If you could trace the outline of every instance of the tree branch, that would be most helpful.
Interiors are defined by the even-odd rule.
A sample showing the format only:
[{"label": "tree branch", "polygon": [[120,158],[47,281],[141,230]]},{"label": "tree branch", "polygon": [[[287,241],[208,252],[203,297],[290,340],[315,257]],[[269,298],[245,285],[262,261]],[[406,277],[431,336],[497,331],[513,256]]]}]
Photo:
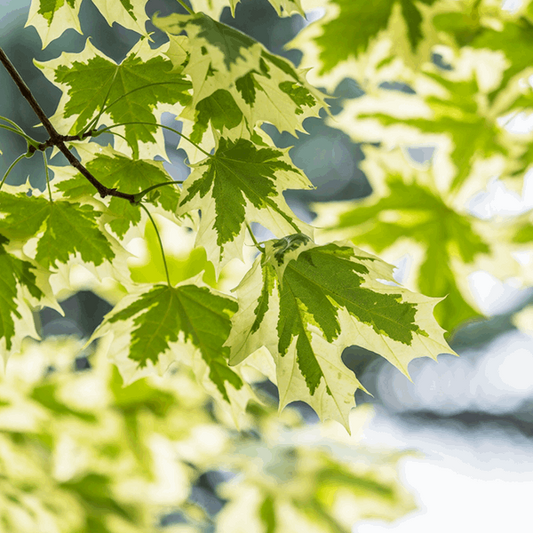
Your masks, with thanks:
[{"label": "tree branch", "polygon": [[[123,198],[134,204],[134,195],[120,192],[113,188],[108,188],[98,181],[82,164],[66,146],[65,142],[80,139],[76,136],[68,136],[59,134],[33,95],[31,91],[5,53],[0,46],[0,61],[4,66],[17,86],[22,96],[26,99],[45,128],[49,135],[49,139],[37,147],[31,146],[29,150],[31,154],[37,150],[43,151],[52,146],[56,146],[65,156],[69,163],[81,173],[98,191],[101,197],[112,196]],[[89,137],[93,132],[92,130],[83,134],[82,138]]]}]

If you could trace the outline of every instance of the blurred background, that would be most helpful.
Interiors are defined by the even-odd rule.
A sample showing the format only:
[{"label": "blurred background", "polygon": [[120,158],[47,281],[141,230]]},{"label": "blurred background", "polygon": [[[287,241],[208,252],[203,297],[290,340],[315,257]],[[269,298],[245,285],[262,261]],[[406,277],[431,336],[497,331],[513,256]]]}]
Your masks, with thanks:
[{"label": "blurred background", "polygon": [[[367,445],[420,450],[425,456],[402,461],[402,480],[416,495],[419,509],[391,525],[369,520],[353,530],[362,533],[393,531],[397,533],[495,531],[531,532],[530,501],[533,491],[533,335],[517,328],[516,314],[533,302],[533,290],[520,289],[511,279],[503,283],[481,270],[469,278],[479,306],[489,318],[461,328],[449,342],[460,358],[442,354],[437,362],[424,358],[415,360],[409,365],[413,383],[377,355],[354,346],[344,350],[343,359],[373,396],[357,391],[356,404],[372,403],[376,413],[362,437]],[[0,43],[46,111],[51,116],[61,96],[32,63],[33,58],[41,62],[57,57],[62,51],[81,52],[88,36],[96,47],[118,62],[123,59],[137,39],[137,34],[121,28],[110,28],[91,3],[83,1],[80,14],[84,37],[70,29],[43,51],[35,29],[24,27],[30,2],[25,0],[1,0],[0,5]],[[264,127],[279,147],[293,146],[289,154],[315,185],[317,190],[287,193],[287,201],[302,220],[313,221],[312,203],[348,200],[368,196],[372,189],[359,166],[363,152],[345,133],[327,126],[322,119],[309,118],[304,124],[309,134],[280,134],[272,127]],[[308,22],[321,15],[320,10],[310,13],[307,21],[297,15],[281,20],[266,0],[242,0],[233,19],[227,8],[220,20],[254,37],[274,53],[288,57],[297,67],[301,59],[300,52],[283,48]],[[74,334],[87,339],[112,306],[90,291],[83,291],[61,302],[65,317],[48,308],[38,313],[42,336]],[[469,203],[471,212],[482,219],[497,213],[521,213],[533,207],[533,176],[527,178],[522,195],[507,190],[495,179]],[[36,124],[35,116],[2,68],[0,72],[0,112],[29,132]],[[9,176],[8,183],[23,184],[28,178],[32,186],[44,190],[45,180],[41,159],[34,158],[22,161]],[[27,150],[24,141],[2,129],[0,133],[0,173],[4,173],[15,157]],[[174,179],[183,179],[188,174],[183,151],[175,148],[179,136],[165,132],[170,163],[164,163]],[[346,78],[337,87],[330,102],[332,115],[339,112],[344,101],[364,94],[355,80]],[[197,497],[215,508],[221,505],[214,491],[218,480],[214,474],[197,489]],[[320,439],[316,415],[304,405],[298,406],[310,425],[297,437],[309,442]],[[174,0],[149,0],[148,13],[184,12]],[[384,86],[391,90],[407,90],[392,80]],[[164,39],[160,31],[152,28],[156,45]],[[408,265],[405,261],[396,272],[400,280]],[[264,389],[275,398],[276,388],[265,384]],[[43,141],[47,138],[40,127],[34,136]],[[51,161],[55,165],[65,164],[60,154]],[[111,137],[100,136],[99,143],[108,144]],[[90,363],[82,359],[78,363],[80,371]],[[162,121],[171,123],[175,117],[166,115]]]}]

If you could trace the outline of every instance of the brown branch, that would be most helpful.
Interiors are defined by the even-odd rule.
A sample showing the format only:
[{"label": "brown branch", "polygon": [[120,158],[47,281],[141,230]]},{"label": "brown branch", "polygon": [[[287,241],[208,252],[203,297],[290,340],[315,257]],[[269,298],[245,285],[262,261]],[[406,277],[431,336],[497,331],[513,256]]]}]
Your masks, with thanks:
[{"label": "brown branch", "polygon": [[[59,139],[65,142],[81,140],[90,137],[94,134],[95,130],[90,130],[86,132],[80,137],[76,135],[58,135]],[[28,150],[32,154],[38,151],[44,151],[48,148],[56,145],[57,140],[55,141],[50,138],[48,140],[35,146],[31,145]]]},{"label": "brown branch", "polygon": [[[44,151],[47,147],[55,146],[64,154],[70,164],[80,172],[98,191],[101,197],[114,196],[126,199],[134,204],[134,195],[120,192],[113,188],[108,188],[98,181],[82,164],[69,149],[64,142],[80,139],[76,136],[68,136],[59,134],[33,95],[31,91],[5,53],[0,46],[0,61],[4,66],[17,86],[21,94],[28,102],[45,128],[49,135],[49,139],[45,142],[40,144],[38,148],[30,147],[30,153],[39,150]],[[93,132],[92,130],[83,134],[82,138],[90,136]]]}]

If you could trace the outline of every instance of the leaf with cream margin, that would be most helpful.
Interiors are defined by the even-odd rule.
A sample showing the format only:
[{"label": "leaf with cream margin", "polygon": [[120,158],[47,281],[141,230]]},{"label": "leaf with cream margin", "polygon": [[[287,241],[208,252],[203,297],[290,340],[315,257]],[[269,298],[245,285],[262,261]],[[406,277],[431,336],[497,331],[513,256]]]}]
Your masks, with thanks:
[{"label": "leaf with cream margin", "polygon": [[[180,196],[179,186],[170,178],[161,161],[133,159],[118,152],[109,147],[102,148],[94,143],[89,143],[82,152],[84,165],[105,187],[114,188],[126,193],[135,194],[149,187],[158,184],[167,182],[174,184],[156,189],[158,193],[151,203],[170,213],[176,213]],[[111,197],[105,211],[105,217],[109,226],[118,237],[123,238],[128,230],[139,223],[141,219],[141,208],[121,198]],[[79,173],[69,179],[64,179],[58,183],[54,180],[55,189],[62,192],[63,196],[71,200],[80,199],[93,196],[96,192],[94,187]],[[53,169],[61,172],[59,166]]]},{"label": "leaf with cream margin", "polygon": [[329,0],[326,2],[308,1],[303,4],[307,11],[318,8],[326,12],[322,16],[305,27],[285,47],[296,48],[303,53],[300,67],[311,67],[309,78],[314,85],[325,87],[332,92],[345,77],[355,79],[367,93],[367,86],[379,86],[375,79],[385,76],[381,81],[409,79],[421,66],[431,60],[432,47],[439,43],[439,37],[431,22],[432,17],[443,9],[442,3],[435,0],[379,0],[370,7],[365,4],[348,0]]},{"label": "leaf with cream margin", "polygon": [[149,20],[145,8],[148,0],[92,0],[94,4],[100,12],[108,24],[111,26],[115,23],[120,25],[127,29],[131,30],[147,37],[148,33],[144,24]]},{"label": "leaf with cream margin", "polygon": [[192,209],[200,209],[202,214],[196,244],[205,248],[209,260],[213,262],[218,272],[232,257],[241,258],[247,222],[256,221],[277,235],[284,235],[293,231],[311,233],[312,229],[306,224],[296,219],[283,198],[283,191],[290,188],[309,189],[312,185],[299,169],[293,166],[286,151],[265,147],[260,147],[245,139],[240,139],[235,142],[221,138],[214,154],[194,166],[194,170],[184,183],[178,214],[183,214]]},{"label": "leaf with cream margin", "polygon": [[241,376],[239,370],[230,368],[228,364],[229,349],[223,346],[231,326],[230,316],[239,308],[234,299],[204,285],[199,275],[174,287],[160,284],[142,286],[124,298],[104,319],[87,344],[102,336],[111,360],[118,368],[126,384],[151,374],[163,375],[173,363],[184,364],[192,368],[198,382],[231,416],[237,425],[244,412],[248,401],[255,397],[250,387]]},{"label": "leaf with cream margin", "polygon": [[241,32],[214,20],[201,12],[193,16],[173,14],[167,17],[154,17],[153,22],[156,27],[169,34],[170,38],[186,31],[189,38],[190,58],[182,73],[190,76],[193,88],[193,100],[180,117],[196,122],[199,118],[205,130],[211,111],[217,111],[215,119],[210,120],[212,127],[223,133],[222,126],[230,129],[239,126],[242,116],[245,120],[249,139],[258,123],[269,122],[281,131],[287,131],[293,135],[298,131],[304,131],[302,124],[306,117],[318,117],[321,108],[326,108],[322,93],[313,87],[305,80],[306,70],[294,68],[288,60],[270,53],[258,42]]},{"label": "leaf with cream margin", "polygon": [[[370,41],[389,26],[394,9],[397,5],[405,22],[405,27],[412,52],[415,52],[423,39],[422,26],[424,7],[433,5],[437,0],[379,0],[373,3],[371,10],[363,4],[346,0],[331,0],[330,5],[338,14],[333,20],[322,23],[322,34],[314,40],[321,50],[321,71],[326,72],[351,56],[356,56],[367,49]],[[339,41],[339,35],[346,37]],[[354,27],[358,27],[358,31],[353,31]]]},{"label": "leaf with cream margin", "polygon": [[[46,284],[50,283],[51,293],[55,295],[68,293],[72,285],[70,276],[72,269],[80,265],[90,272],[99,280],[110,277],[127,285],[131,284],[130,275],[127,265],[127,258],[132,255],[105,229],[101,218],[103,205],[95,200],[94,205],[56,200],[51,202],[46,191],[34,189],[31,198],[20,191],[20,187],[4,186],[0,194],[0,212],[5,214],[0,220],[0,233],[10,240],[9,249],[15,251],[19,257],[30,260],[39,267],[39,285],[46,291]],[[45,304],[55,308],[56,305]]]},{"label": "leaf with cream margin", "polygon": [[[359,141],[370,141],[365,138],[365,128],[360,126],[367,121],[378,122],[384,126],[371,140],[388,144],[415,145],[425,138],[427,143],[436,141],[437,149],[446,153],[454,167],[454,174],[449,187],[451,192],[458,192],[469,178],[475,178],[475,164],[497,156],[505,162],[515,139],[497,121],[500,110],[489,105],[479,87],[475,77],[462,81],[453,81],[441,75],[426,73],[428,79],[436,82],[445,93],[424,95],[414,94],[407,95],[393,91],[382,89],[380,97],[362,97],[356,100],[352,106],[347,106],[331,125],[338,127],[347,133],[354,130],[354,125],[358,123]],[[372,101],[374,109],[369,113],[368,102]],[[449,144],[439,140],[444,136],[449,138]],[[415,133],[410,140],[410,130]]]},{"label": "leaf with cream margin", "polygon": [[[220,486],[220,493],[228,502],[219,515],[217,525],[221,533],[286,533],[303,529],[317,533],[349,533],[360,521],[375,518],[386,521],[396,520],[416,508],[415,499],[401,484],[398,473],[398,462],[410,453],[371,452],[356,444],[342,451],[349,452],[341,457],[331,449],[338,443],[332,439],[313,441],[313,435],[297,430],[284,432],[284,442],[257,443],[248,441],[236,446],[228,462],[241,475]],[[275,489],[282,485],[283,491]]]},{"label": "leaf with cream margin", "polygon": [[98,226],[96,219],[101,214],[88,205],[81,205],[64,201],[56,201],[52,202],[42,197],[28,197],[24,192],[17,195],[0,192],[0,211],[6,215],[0,221],[0,232],[10,239],[26,241],[35,236],[38,236],[37,252],[35,258],[37,262],[46,268],[53,267],[58,262],[67,263],[69,256],[78,253],[85,262],[89,262],[97,266],[106,261],[112,261],[115,256],[111,243]]},{"label": "leaf with cream margin", "polygon": [[232,329],[226,344],[231,350],[230,363],[235,366],[264,345],[269,351],[275,362],[281,409],[291,402],[298,400],[308,403],[322,420],[330,418],[342,423],[349,432],[348,416],[351,408],[355,406],[354,393],[359,388],[365,390],[355,375],[342,362],[341,355],[344,348],[356,345],[380,354],[408,377],[408,362],[418,357],[428,356],[434,359],[441,353],[454,353],[443,338],[443,330],[433,317],[433,310],[439,300],[411,292],[395,284],[392,274],[392,266],[348,243],[332,243],[322,246],[315,245],[306,235],[296,234],[277,240],[267,241],[264,255],[257,259],[236,290],[240,310],[232,317]]},{"label": "leaf with cream margin", "polygon": [[[82,34],[79,18],[79,11],[82,0],[32,0],[26,26],[33,25],[41,38],[43,50],[52,41],[60,36],[68,29],[73,29]],[[144,23],[149,20],[145,10],[146,0],[92,0],[94,4],[110,26],[115,23],[144,36],[148,36]]]},{"label": "leaf with cream margin", "polygon": [[0,352],[3,364],[1,365],[0,372],[4,373],[9,354],[20,350],[23,338],[28,335],[38,339],[39,337],[36,331],[31,308],[27,300],[31,299],[34,303],[41,301],[45,295],[37,283],[35,272],[35,265],[28,261],[20,259],[8,252],[5,247],[10,241],[0,233],[0,264],[2,272],[2,282],[0,286],[0,296],[2,303],[0,307]]},{"label": "leaf with cream margin", "polygon": [[[489,2],[482,2],[478,5],[472,4],[472,14],[467,12],[457,4],[453,7],[454,11],[459,7],[459,11],[443,13],[434,17],[433,22],[435,27],[440,33],[445,32],[452,36],[456,47],[495,51],[504,54],[507,59],[507,65],[501,82],[504,87],[511,79],[522,71],[531,67],[531,63],[529,59],[533,53],[533,21],[521,15],[519,5],[512,16],[507,10],[502,10],[500,4]],[[497,94],[496,93],[490,95],[491,100]]]},{"label": "leaf with cream margin", "polygon": [[112,132],[120,133],[127,139],[127,143],[115,137],[115,150],[128,154],[132,150],[135,157],[151,160],[154,156],[154,145],[158,154],[165,156],[163,133],[156,124],[163,111],[172,111],[177,115],[190,99],[189,91],[191,84],[180,74],[173,71],[173,65],[163,54],[168,45],[152,50],[145,38],[136,44],[119,65],[98,50],[88,41],[83,51],[79,53],[62,53],[59,58],[37,64],[49,81],[62,90],[63,94],[56,111],[51,120],[57,130],[74,135],[79,133],[104,109],[100,122],[108,125],[132,122],[147,122],[142,125],[129,125],[113,128]]},{"label": "leaf with cream margin", "polygon": [[43,50],[52,41],[59,37],[68,29],[73,29],[79,33],[82,34],[79,18],[78,16],[81,3],[81,0],[32,0],[31,3],[27,21],[25,26],[34,26],[41,39]]},{"label": "leaf with cream margin", "polygon": [[321,238],[346,238],[356,245],[368,249],[394,263],[409,254],[409,273],[403,284],[430,297],[442,298],[435,308],[435,316],[442,327],[452,333],[462,323],[482,318],[483,314],[477,304],[467,281],[468,275],[477,270],[487,270],[499,277],[518,275],[518,266],[510,256],[511,250],[505,238],[499,238],[501,231],[496,228],[493,221],[484,221],[472,215],[457,199],[441,193],[436,186],[439,181],[438,170],[434,167],[424,170],[410,166],[399,150],[386,152],[373,147],[365,147],[365,159],[362,166],[374,189],[373,193],[365,199],[333,204],[314,205],[318,217],[314,223],[323,229]]},{"label": "leaf with cream margin", "polygon": [[[235,14],[235,9],[240,0],[191,0],[191,4],[195,12],[202,12],[217,20],[219,19],[222,12],[225,7],[229,7],[234,18]],[[270,3],[275,10],[278,16],[289,16],[295,13],[306,16],[301,4],[301,0],[269,0]]]}]

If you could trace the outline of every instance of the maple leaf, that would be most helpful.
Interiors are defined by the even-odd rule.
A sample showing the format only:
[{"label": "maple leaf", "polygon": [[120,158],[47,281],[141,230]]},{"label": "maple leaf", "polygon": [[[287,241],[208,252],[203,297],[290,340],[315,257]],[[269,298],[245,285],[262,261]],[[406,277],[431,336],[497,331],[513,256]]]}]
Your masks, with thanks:
[{"label": "maple leaf", "polygon": [[311,184],[301,171],[291,164],[286,152],[274,148],[258,147],[250,141],[243,139],[233,141],[221,138],[217,149],[213,155],[196,165],[193,171],[184,184],[178,214],[186,213],[191,209],[200,209],[202,214],[196,244],[205,248],[209,259],[219,269],[233,257],[241,257],[247,221],[258,222],[278,236],[288,232],[303,231],[312,232],[310,227],[294,218],[282,195],[283,190],[290,188],[312,188]]},{"label": "maple leaf", "polygon": [[[25,287],[34,299],[41,300],[45,295],[36,283],[35,268],[30,262],[19,259],[6,251],[5,246],[9,241],[6,237],[0,234],[0,268],[2,272],[2,282],[0,286],[0,297],[2,301],[0,308],[0,338],[5,340],[5,350],[10,351],[13,347],[13,341],[17,333],[22,337],[35,331],[34,327],[25,332],[16,327],[16,323],[31,314],[30,307],[22,298],[21,287]],[[4,365],[7,358],[3,355]]]},{"label": "maple leaf", "polygon": [[348,415],[354,401],[355,390],[364,387],[341,360],[342,349],[356,344],[381,355],[408,376],[407,365],[414,358],[428,356],[435,359],[439,353],[454,353],[444,341],[443,331],[433,317],[433,308],[439,300],[410,292],[402,287],[387,285],[377,280],[394,281],[390,265],[348,243],[333,243],[318,247],[305,235],[298,234],[267,242],[264,256],[259,257],[236,290],[240,310],[232,318],[232,329],[226,345],[231,347],[230,364],[236,365],[264,345],[269,350],[276,364],[277,383],[280,393],[280,410],[294,400],[306,401],[322,419],[331,418],[340,422],[349,430]]},{"label": "maple leaf", "polygon": [[[427,95],[422,99],[418,94],[407,94],[382,89],[377,99],[373,96],[362,96],[344,110],[336,119],[336,126],[347,132],[354,131],[354,121],[360,122],[369,119],[380,122],[386,127],[371,138],[373,142],[377,140],[393,145],[420,144],[424,141],[439,144],[438,136],[445,135],[451,139],[451,148],[446,148],[455,170],[448,189],[457,192],[475,172],[475,163],[496,156],[503,160],[508,156],[513,137],[498,122],[499,111],[486,105],[483,100],[483,95],[478,86],[475,76],[465,81],[452,81],[438,74],[424,73],[427,77],[437,82],[445,91],[445,96]],[[369,114],[366,110],[370,104],[377,108],[375,112]],[[365,128],[358,128],[365,136]],[[393,128],[402,126],[402,130],[397,131]],[[380,107],[388,112],[379,112]],[[437,150],[442,150],[442,146],[437,146]]]},{"label": "maple leaf", "polygon": [[78,14],[80,8],[81,0],[57,0],[53,1],[45,0],[32,0],[31,3],[27,21],[25,26],[34,26],[41,39],[43,49],[52,41],[60,36],[68,29],[73,29],[82,35]]},{"label": "maple leaf", "polygon": [[[368,51],[372,43],[377,42],[378,37],[383,38],[386,31],[394,45],[390,52],[393,56],[400,56],[410,64],[414,65],[428,60],[432,41],[424,32],[429,29],[423,25],[427,15],[428,8],[436,4],[438,0],[376,0],[372,5],[348,0],[329,0],[326,15],[302,31],[289,45],[303,49],[305,55],[309,54],[317,58],[312,64],[319,65],[318,76],[323,76],[352,61]],[[305,65],[312,63],[304,61]],[[344,74],[349,75],[347,70]]]},{"label": "maple leaf", "polygon": [[[232,16],[235,17],[235,9],[240,0],[218,0],[214,3],[213,0],[191,0],[191,4],[195,12],[202,12],[217,20],[219,19],[224,7],[228,6],[231,10]],[[270,3],[274,8],[279,16],[289,16],[294,13],[297,13],[305,17],[305,13],[301,4],[301,0],[269,0]]]},{"label": "maple leaf", "polygon": [[[102,121],[109,125],[134,122],[142,122],[147,124],[131,124],[112,130],[123,134],[136,157],[140,156],[140,146],[158,144],[161,153],[166,154],[159,145],[163,143],[161,130],[157,126],[156,118],[163,110],[172,110],[177,114],[190,99],[188,94],[191,84],[180,74],[174,71],[171,61],[162,55],[162,49],[152,50],[146,40],[141,40],[119,65],[88,43],[82,53],[64,53],[57,59],[37,64],[47,78],[62,90],[63,94],[56,112],[50,120],[59,131],[67,131],[71,134],[78,134],[97,116],[98,112],[104,111]],[[115,148],[119,149],[120,143],[116,140]],[[151,150],[150,157],[155,155]]]},{"label": "maple leaf", "polygon": [[[82,35],[79,19],[79,12],[81,0],[32,0],[26,26],[33,25],[41,38],[43,49],[53,40],[59,37],[68,29],[73,29]],[[145,10],[146,0],[121,0],[117,2],[109,0],[93,0],[93,2],[110,26],[115,23],[144,36],[148,36],[144,23],[149,20]]]},{"label": "maple leaf", "polygon": [[90,339],[110,334],[109,350],[123,377],[126,384],[152,373],[155,367],[163,374],[173,362],[188,364],[192,367],[198,381],[211,394],[225,404],[237,418],[241,416],[248,400],[254,396],[249,386],[243,381],[238,370],[230,368],[227,360],[230,350],[222,346],[228,336],[231,325],[230,317],[239,307],[234,299],[205,286],[197,286],[201,283],[197,275],[195,283],[183,282],[174,287],[159,284],[146,286],[124,298],[106,317]]},{"label": "maple leaf", "polygon": [[35,260],[45,268],[56,266],[58,262],[66,264],[71,256],[79,253],[82,260],[97,266],[107,261],[111,261],[116,256],[111,243],[95,221],[102,214],[89,205],[81,205],[64,201],[49,201],[41,197],[28,197],[25,193],[11,194],[1,191],[0,196],[0,211],[6,215],[0,222],[0,232],[10,239],[26,241],[34,236],[38,237]]},{"label": "maple leaf", "polygon": [[219,89],[209,96],[201,100],[196,106],[196,112],[194,124],[190,138],[193,142],[200,143],[207,129],[210,121],[213,127],[221,131],[225,128],[229,130],[238,126],[242,122],[243,114],[229,91],[223,89]]},{"label": "maple leaf", "polygon": [[[478,13],[444,13],[436,16],[432,22],[439,31],[444,31],[451,35],[459,46],[466,46],[478,49],[486,49],[504,53],[507,60],[506,69],[501,82],[501,86],[505,86],[512,77],[531,66],[529,58],[533,53],[533,22],[522,16],[517,20],[502,20],[502,10],[497,8],[497,17],[491,10],[492,6],[481,5]],[[492,100],[497,95],[497,89],[490,96]]]},{"label": "maple leaf", "polygon": [[289,16],[293,14],[293,13],[297,13],[305,17],[305,12],[302,7],[301,0],[269,0],[271,4],[274,8],[279,16]]},{"label": "maple leaf", "polygon": [[[88,145],[84,155],[83,161],[89,171],[105,186],[111,188],[117,188],[121,191],[133,194],[137,193],[153,185],[173,181],[163,167],[163,163],[158,161],[133,159],[123,155],[109,147],[103,149],[100,147],[90,150]],[[109,226],[117,236],[123,237],[130,228],[141,221],[141,211],[139,207],[121,198],[111,197],[105,215]],[[81,174],[77,174],[72,178],[63,180],[58,183],[54,180],[55,189],[61,191],[64,196],[72,200],[94,196],[95,188]],[[175,185],[158,188],[158,196],[151,202],[170,213],[176,213],[180,197],[179,188]]]},{"label": "maple leaf", "polygon": [[148,33],[145,28],[145,24],[149,19],[146,13],[146,0],[122,0],[118,1],[110,0],[92,0],[94,4],[110,26],[116,23],[128,29],[147,37]]},{"label": "maple leaf", "polygon": [[[294,134],[298,131],[304,131],[302,124],[305,118],[319,115],[319,110],[326,107],[322,93],[305,81],[305,70],[297,70],[285,59],[271,54],[259,43],[241,32],[217,21],[202,13],[193,16],[173,14],[167,17],[154,17],[153,23],[172,38],[186,30],[189,40],[190,59],[182,71],[191,77],[193,89],[193,99],[185,111],[179,117],[202,123],[202,134],[206,127],[209,114],[215,110],[215,117],[210,121],[213,127],[222,131],[222,126],[233,128],[240,124],[241,118],[245,118],[250,135],[257,123],[269,122],[281,130]],[[183,64],[183,56],[172,51],[169,57],[177,61],[176,68]]]},{"label": "maple leaf", "polygon": [[[361,520],[377,517],[383,520],[395,520],[416,508],[414,497],[399,483],[397,475],[397,461],[408,454],[364,454],[364,459],[355,456],[343,461],[330,449],[340,447],[338,443],[329,439],[326,446],[297,446],[297,434],[288,438],[288,443],[280,444],[269,443],[269,453],[262,462],[263,469],[250,468],[249,458],[262,456],[263,445],[251,441],[236,447],[234,463],[241,475],[230,483],[221,484],[220,493],[228,502],[218,517],[217,525],[221,533],[244,533],[244,528],[235,528],[235,524],[258,524],[255,530],[270,533],[281,533],[302,527],[315,532],[327,532],[344,533],[351,530],[353,524]],[[331,494],[342,494],[342,507]],[[343,457],[350,456],[350,450],[343,447],[338,452],[344,452]],[[281,483],[284,491],[275,490]]]},{"label": "maple leaf", "polygon": [[[421,257],[415,261],[414,275],[416,289],[431,297],[447,297],[436,306],[435,315],[439,324],[450,332],[462,323],[480,318],[482,314],[474,303],[468,288],[462,281],[467,266],[473,267],[480,256],[490,256],[492,248],[478,228],[482,222],[469,214],[457,211],[442,198],[437,191],[415,182],[406,183],[401,175],[392,173],[386,179],[386,191],[340,209],[335,205],[334,219],[328,225],[333,232],[337,231],[351,239],[354,244],[369,247],[378,254],[404,240],[406,250],[413,243],[421,249]],[[326,207],[321,216],[326,216]]]}]

